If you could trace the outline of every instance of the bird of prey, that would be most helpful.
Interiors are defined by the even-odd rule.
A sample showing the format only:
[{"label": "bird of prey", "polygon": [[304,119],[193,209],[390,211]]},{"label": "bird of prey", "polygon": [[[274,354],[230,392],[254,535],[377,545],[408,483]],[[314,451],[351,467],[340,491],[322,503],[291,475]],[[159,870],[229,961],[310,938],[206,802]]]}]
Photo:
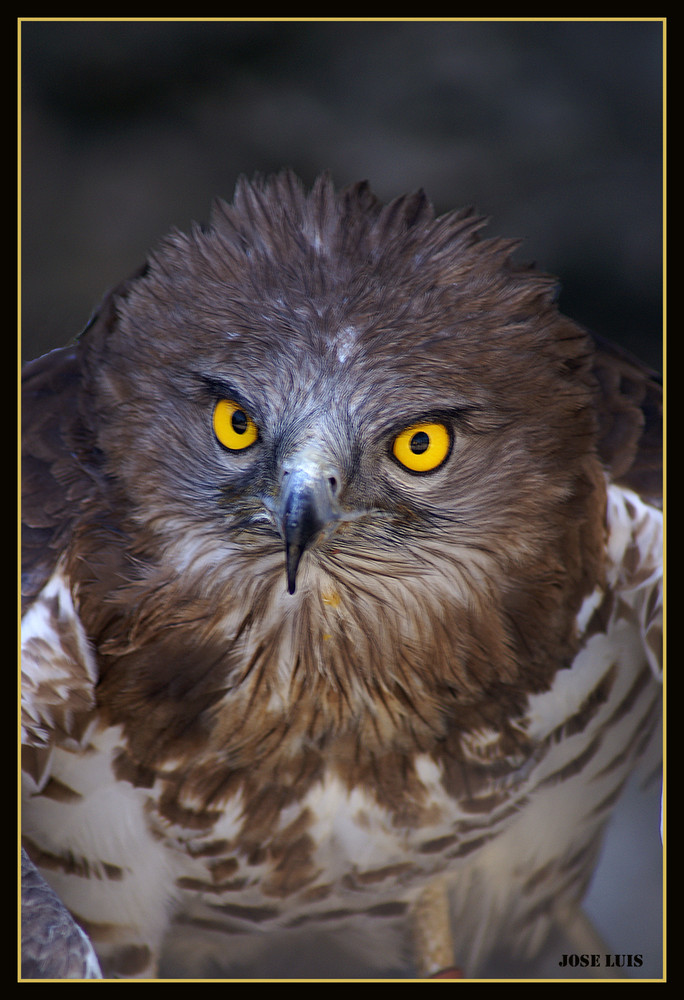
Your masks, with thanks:
[{"label": "bird of prey", "polygon": [[552,929],[582,927],[581,902],[599,855],[604,827],[629,775],[659,741],[662,532],[660,468],[661,385],[653,372],[559,314],[555,279],[514,259],[515,242],[483,236],[484,220],[470,209],[438,217],[422,191],[383,204],[363,182],[339,191],[325,174],[308,190],[290,171],[238,183],[233,202],[216,201],[208,225],[166,237],[139,272],[109,293],[78,340],[27,365],[23,381],[23,842],[29,856],[94,946],[105,978],[161,978],[168,952],[192,979],[197,962],[225,976],[246,956],[281,941],[294,950],[315,932],[388,966],[405,960],[416,977],[475,977],[495,947],[517,957],[536,953]]}]

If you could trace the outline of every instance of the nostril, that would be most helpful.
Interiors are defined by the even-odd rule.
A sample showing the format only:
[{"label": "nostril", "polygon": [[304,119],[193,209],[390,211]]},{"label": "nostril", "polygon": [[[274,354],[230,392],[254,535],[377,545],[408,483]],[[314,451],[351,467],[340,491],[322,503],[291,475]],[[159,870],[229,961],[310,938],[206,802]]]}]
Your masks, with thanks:
[{"label": "nostril", "polygon": [[331,491],[333,496],[336,495],[338,487],[338,479],[334,476],[330,476],[328,480]]}]

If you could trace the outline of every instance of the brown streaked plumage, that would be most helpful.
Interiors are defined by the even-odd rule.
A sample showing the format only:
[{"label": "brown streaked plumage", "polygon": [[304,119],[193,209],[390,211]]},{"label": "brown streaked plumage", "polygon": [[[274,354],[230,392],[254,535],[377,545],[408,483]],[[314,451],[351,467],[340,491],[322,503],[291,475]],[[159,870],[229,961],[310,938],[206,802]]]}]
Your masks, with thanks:
[{"label": "brown streaked plumage", "polygon": [[[141,272],[112,292],[76,343],[27,365],[23,381],[25,848],[95,944],[105,977],[164,975],[164,949],[191,975],[229,966],[262,942],[320,931],[342,941],[350,930],[388,966],[415,943],[414,971],[429,976],[454,963],[473,976],[494,944],[533,954],[554,924],[573,928],[612,804],[657,731],[660,606],[659,387],[655,375],[558,314],[550,277],[512,263],[513,242],[479,238],[483,221],[467,211],[436,218],[422,192],[382,206],[363,183],[338,193],[325,176],[307,194],[291,173],[238,185],[233,205],[217,202],[209,226],[166,238]],[[183,966],[178,941],[189,942],[194,964]]]}]

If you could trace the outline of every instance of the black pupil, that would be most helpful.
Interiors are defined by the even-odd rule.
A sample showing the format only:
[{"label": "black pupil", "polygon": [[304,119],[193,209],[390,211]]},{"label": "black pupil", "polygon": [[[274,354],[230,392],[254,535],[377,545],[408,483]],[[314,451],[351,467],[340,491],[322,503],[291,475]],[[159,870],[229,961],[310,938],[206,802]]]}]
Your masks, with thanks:
[{"label": "black pupil", "polygon": [[421,431],[413,435],[410,442],[410,449],[415,454],[421,454],[425,452],[429,446],[430,440],[427,433]]},{"label": "black pupil", "polygon": [[240,410],[236,410],[233,414],[231,420],[233,430],[238,434],[244,434],[247,429],[248,423],[246,414]]}]

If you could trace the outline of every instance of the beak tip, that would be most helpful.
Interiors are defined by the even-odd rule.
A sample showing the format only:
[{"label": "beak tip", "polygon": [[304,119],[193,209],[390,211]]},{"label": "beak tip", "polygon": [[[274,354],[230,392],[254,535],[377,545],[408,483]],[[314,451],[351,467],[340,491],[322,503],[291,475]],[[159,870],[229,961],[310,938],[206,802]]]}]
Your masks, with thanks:
[{"label": "beak tip", "polygon": [[296,575],[302,552],[300,548],[296,546],[288,546],[286,553],[286,563],[287,589],[289,594],[294,595],[296,588]]}]

